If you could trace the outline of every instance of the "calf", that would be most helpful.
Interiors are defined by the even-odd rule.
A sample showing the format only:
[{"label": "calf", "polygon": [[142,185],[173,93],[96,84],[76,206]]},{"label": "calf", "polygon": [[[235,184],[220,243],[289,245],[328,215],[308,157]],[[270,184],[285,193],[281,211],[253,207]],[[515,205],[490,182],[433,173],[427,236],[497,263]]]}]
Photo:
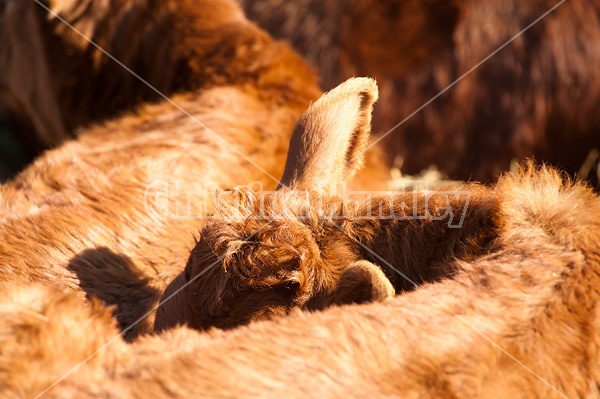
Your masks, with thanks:
[{"label": "calf", "polygon": [[293,133],[286,165],[279,190],[270,194],[241,189],[238,204],[219,206],[219,212],[204,225],[184,271],[167,287],[154,325],[156,332],[182,323],[201,330],[210,327],[230,328],[256,320],[284,315],[295,307],[311,310],[322,309],[333,304],[385,299],[394,291],[385,289],[386,282],[377,271],[381,267],[397,291],[407,291],[425,282],[436,281],[455,274],[455,260],[471,260],[488,253],[498,228],[496,217],[498,197],[494,190],[475,184],[433,192],[421,191],[401,193],[356,193],[349,198],[328,195],[337,185],[349,181],[361,166],[368,140],[372,105],[377,96],[377,87],[371,79],[354,79],[343,84],[321,98],[299,119]]}]

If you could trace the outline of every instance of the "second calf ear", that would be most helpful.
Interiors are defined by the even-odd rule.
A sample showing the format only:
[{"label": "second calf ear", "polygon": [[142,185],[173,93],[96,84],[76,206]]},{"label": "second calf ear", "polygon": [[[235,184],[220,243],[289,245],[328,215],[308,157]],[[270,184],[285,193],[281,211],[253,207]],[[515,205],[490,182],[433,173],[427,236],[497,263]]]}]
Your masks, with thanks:
[{"label": "second calf ear", "polygon": [[324,191],[352,178],[362,167],[370,133],[373,105],[379,96],[376,82],[369,78],[352,78],[325,94],[318,100],[299,118],[291,138],[285,169],[279,186]]},{"label": "second calf ear", "polygon": [[365,303],[379,301],[395,296],[395,290],[391,283],[380,268],[374,264],[364,260],[351,263],[341,274],[334,293],[334,304],[338,305],[354,303]]}]

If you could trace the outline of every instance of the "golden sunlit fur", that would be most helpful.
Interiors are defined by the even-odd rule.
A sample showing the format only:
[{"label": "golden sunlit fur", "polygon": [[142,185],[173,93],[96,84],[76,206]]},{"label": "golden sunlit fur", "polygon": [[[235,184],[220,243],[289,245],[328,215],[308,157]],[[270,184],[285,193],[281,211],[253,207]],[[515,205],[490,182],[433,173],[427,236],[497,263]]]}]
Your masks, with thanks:
[{"label": "golden sunlit fur", "polygon": [[[299,313],[226,332],[212,330],[201,334],[179,327],[154,337],[145,337],[126,347],[120,338],[103,348],[117,330],[106,313],[60,292],[34,287],[4,293],[1,298],[0,353],[0,389],[6,397],[35,396],[97,350],[102,350],[50,390],[43,397],[119,397],[128,396],[161,398],[198,397],[328,398],[401,397],[405,398],[520,397],[598,397],[600,380],[600,322],[597,305],[600,298],[600,197],[584,186],[563,181],[560,175],[551,169],[528,166],[519,172],[502,178],[497,188],[502,199],[496,213],[500,226],[492,254],[469,262],[457,261],[458,271],[455,276],[383,302],[332,308],[318,313]],[[61,342],[69,342],[68,350],[54,351],[55,331],[62,331]],[[16,331],[28,333],[28,341],[16,341]],[[87,328],[67,328],[74,324]]]}]

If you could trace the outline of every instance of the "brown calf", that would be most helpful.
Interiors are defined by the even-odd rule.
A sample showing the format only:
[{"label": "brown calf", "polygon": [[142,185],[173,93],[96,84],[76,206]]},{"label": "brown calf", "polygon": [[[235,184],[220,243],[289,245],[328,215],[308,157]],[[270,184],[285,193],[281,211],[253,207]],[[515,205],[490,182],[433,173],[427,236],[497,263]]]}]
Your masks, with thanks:
[{"label": "brown calf", "polygon": [[328,195],[338,183],[349,181],[361,166],[368,140],[372,105],[377,96],[377,88],[373,80],[354,78],[319,99],[299,120],[294,131],[280,190],[270,194],[243,190],[239,194],[239,204],[223,207],[203,228],[185,269],[168,287],[163,297],[164,304],[158,309],[155,327],[156,332],[182,323],[201,330],[210,327],[231,328],[250,321],[284,315],[295,307],[312,310],[338,303],[361,302],[386,298],[393,290],[384,289],[387,283],[374,264],[365,270],[365,260],[381,266],[397,291],[410,290],[426,281],[435,281],[454,274],[455,259],[470,260],[489,252],[490,243],[497,234],[497,196],[494,190],[475,184],[435,192],[419,191],[403,193],[356,193],[348,198]]}]

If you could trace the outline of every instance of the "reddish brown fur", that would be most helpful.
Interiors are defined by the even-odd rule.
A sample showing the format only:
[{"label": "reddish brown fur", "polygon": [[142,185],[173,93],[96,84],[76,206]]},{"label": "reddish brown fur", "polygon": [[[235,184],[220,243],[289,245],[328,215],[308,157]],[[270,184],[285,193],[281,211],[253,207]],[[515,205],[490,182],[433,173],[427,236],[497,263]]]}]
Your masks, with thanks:
[{"label": "reddish brown fur", "polygon": [[[400,219],[380,220],[374,217],[366,218],[370,206],[365,202],[359,203],[358,208],[344,209],[342,198],[324,198],[323,208],[318,208],[320,197],[300,198],[296,192],[281,191],[266,197],[262,205],[258,195],[247,194],[248,207],[233,218],[209,221],[203,228],[185,270],[167,288],[163,300],[174,297],[159,308],[155,327],[157,331],[179,324],[186,324],[198,329],[211,327],[230,328],[250,321],[284,315],[295,307],[311,310],[322,309],[334,304],[339,277],[347,267],[360,260],[367,260],[381,266],[397,291],[413,290],[417,285],[451,276],[456,272],[454,259],[472,260],[490,251],[489,244],[497,233],[494,217],[497,200],[492,190],[474,185],[443,192],[451,199],[456,192],[471,191],[463,228],[448,228],[448,219],[434,220],[427,213],[441,217],[443,211],[435,215],[437,206],[425,207],[425,194],[375,195],[373,200],[387,212],[392,207]],[[463,211],[465,204],[463,194],[450,203],[451,209],[457,214]],[[423,220],[402,220],[407,214],[401,201],[407,204],[412,214],[413,205],[417,206],[417,214]],[[324,217],[332,209],[337,220]],[[399,270],[406,278],[398,275],[393,269]],[[310,214],[308,220],[301,216]],[[437,200],[444,200],[441,193]]]},{"label": "reddish brown fur", "polygon": [[[144,319],[127,333],[130,338],[153,325],[152,309],[167,283],[178,273],[187,258],[203,213],[197,212],[184,219],[163,218],[145,208],[145,192],[155,180],[175,181],[183,195],[168,197],[171,211],[186,193],[204,190],[209,181],[228,186],[262,180],[267,188],[277,184],[240,154],[246,154],[269,174],[281,175],[293,122],[319,93],[312,72],[289,47],[273,40],[246,19],[234,1],[114,1],[106,2],[76,1],[51,1],[50,6],[108,51],[134,68],[144,65],[138,72],[168,94],[181,89],[172,100],[192,115],[192,119],[167,102],[147,94],[137,80],[105,58],[103,54],[32,2],[8,2],[4,11],[17,10],[38,21],[41,36],[31,36],[53,49],[45,54],[54,57],[47,65],[55,76],[52,94],[57,99],[66,130],[87,124],[144,101],[134,111],[80,132],[79,138],[45,154],[12,181],[0,187],[0,286],[4,288],[31,281],[50,282],[64,289],[81,291],[117,305],[116,315],[122,329]],[[72,87],[73,82],[88,82],[92,87]],[[34,84],[33,95],[48,87]],[[149,210],[155,211],[162,206],[152,201]]]},{"label": "reddish brown fur", "polygon": [[[157,336],[144,338],[127,347],[120,339],[112,343],[46,393],[44,397],[119,397],[128,396],[161,398],[198,396],[216,398],[244,397],[287,398],[442,397],[448,398],[469,397],[598,397],[600,382],[600,322],[597,305],[600,298],[600,198],[582,185],[562,182],[558,172],[528,167],[518,174],[504,177],[497,186],[499,230],[494,253],[471,262],[456,261],[456,278],[428,285],[382,303],[336,308],[313,314],[297,314],[274,321],[261,322],[226,333],[196,334],[182,327]],[[104,344],[117,332],[104,311],[84,305],[67,295],[36,288],[2,294],[0,310],[4,321],[0,327],[0,386],[7,396],[35,396]],[[92,326],[97,333],[91,336],[79,328],[66,328],[74,324]],[[61,340],[54,343],[55,330],[64,334]]]},{"label": "reddish brown fur", "polygon": [[[569,0],[397,129],[383,141],[391,163],[397,155],[403,158],[402,171],[413,175],[435,163],[442,171],[457,179],[495,180],[502,171],[508,170],[511,161],[531,157],[557,165],[573,174],[578,171],[592,148],[600,149],[600,114],[596,111],[600,98],[600,52],[600,0]],[[538,0],[525,3],[515,1],[439,0],[340,0],[324,2],[317,0],[298,0],[293,2],[241,0],[249,16],[278,38],[287,39],[316,66],[324,78],[322,84],[326,90],[351,76],[372,76],[380,83],[381,102],[374,116],[374,129],[384,133],[411,114],[560,1],[556,0]]]}]

